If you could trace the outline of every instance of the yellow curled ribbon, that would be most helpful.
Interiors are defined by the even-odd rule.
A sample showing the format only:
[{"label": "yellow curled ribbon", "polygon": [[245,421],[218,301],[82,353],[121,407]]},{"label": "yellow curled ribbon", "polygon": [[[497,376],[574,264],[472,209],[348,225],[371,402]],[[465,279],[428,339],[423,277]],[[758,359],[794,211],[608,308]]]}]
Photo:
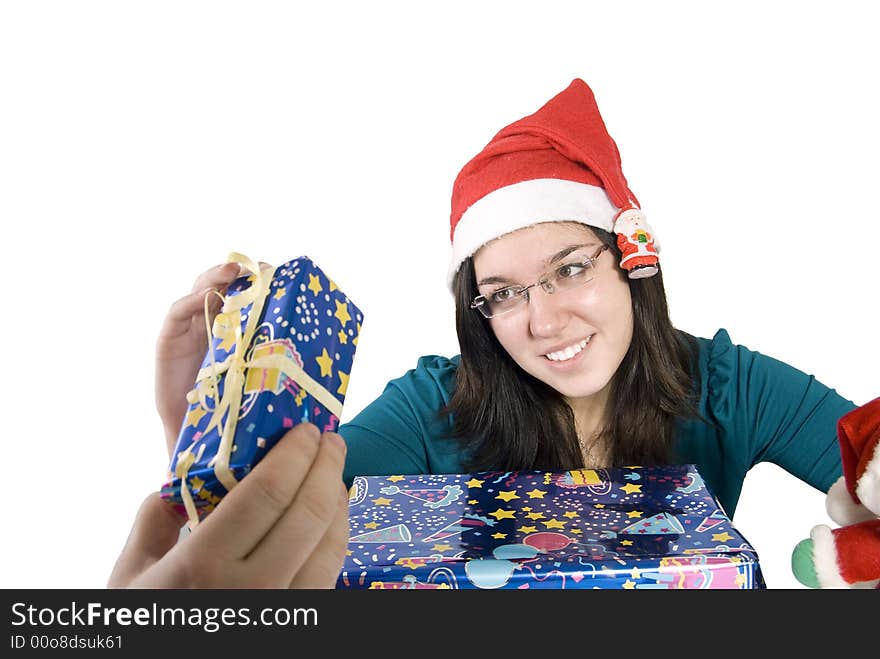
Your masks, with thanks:
[{"label": "yellow curled ribbon", "polygon": [[[342,411],[342,403],[322,385],[306,373],[301,366],[283,354],[266,355],[248,361],[245,357],[256,332],[275,272],[274,268],[262,269],[246,256],[234,252],[229,255],[228,262],[238,262],[253,274],[252,286],[238,294],[227,297],[214,290],[205,296],[205,320],[208,333],[211,364],[199,371],[194,389],[187,394],[189,404],[198,402],[202,409],[213,413],[202,435],[217,427],[221,439],[217,452],[213,460],[215,476],[229,492],[239,483],[229,466],[247,369],[277,369],[290,378],[339,419]],[[213,333],[209,324],[207,309],[208,299],[211,293],[219,295],[224,303],[221,312],[225,316],[222,320],[235,335],[235,348],[222,363],[216,363],[213,346]],[[194,440],[190,446],[179,454],[174,474],[181,479],[181,495],[192,529],[199,523],[196,507],[186,482],[189,470],[199,458],[192,452],[199,440]],[[245,328],[241,330],[241,309],[252,303]],[[223,394],[218,402],[219,379],[225,373]],[[214,409],[210,409],[206,399],[209,394],[215,402]]]}]

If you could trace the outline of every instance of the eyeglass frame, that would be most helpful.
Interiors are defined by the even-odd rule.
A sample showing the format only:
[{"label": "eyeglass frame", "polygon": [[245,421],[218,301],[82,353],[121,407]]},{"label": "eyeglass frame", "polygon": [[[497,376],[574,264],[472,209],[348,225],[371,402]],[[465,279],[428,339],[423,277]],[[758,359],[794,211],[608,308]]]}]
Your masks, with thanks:
[{"label": "eyeglass frame", "polygon": [[[552,295],[555,291],[550,280],[556,278],[551,274],[549,275],[545,273],[538,281],[522,288],[516,293],[525,303],[529,302],[529,289],[539,285],[548,295]],[[488,315],[483,309],[488,307],[489,301],[487,297],[483,295],[478,295],[470,302],[470,308],[479,311],[484,318],[489,319],[504,315],[513,311],[522,306],[519,302],[505,311],[496,314]],[[604,251],[609,250],[609,245],[603,244],[593,256],[585,259],[579,263],[585,264],[589,262],[591,267],[595,268],[595,263]],[[497,290],[504,290],[518,285],[513,284]],[[571,265],[571,263],[559,265],[553,272],[566,265]],[[582,283],[585,284],[592,280],[595,276]],[[551,284],[551,289],[547,290],[547,284]]]}]

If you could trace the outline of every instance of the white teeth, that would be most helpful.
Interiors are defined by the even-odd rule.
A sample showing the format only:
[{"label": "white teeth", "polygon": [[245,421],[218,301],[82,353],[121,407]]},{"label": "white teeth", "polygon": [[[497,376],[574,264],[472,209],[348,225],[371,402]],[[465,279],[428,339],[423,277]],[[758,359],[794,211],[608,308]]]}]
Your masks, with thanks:
[{"label": "white teeth", "polygon": [[552,361],[567,361],[583,350],[589,342],[591,338],[591,336],[578,343],[568,347],[562,350],[546,354],[545,357]]}]

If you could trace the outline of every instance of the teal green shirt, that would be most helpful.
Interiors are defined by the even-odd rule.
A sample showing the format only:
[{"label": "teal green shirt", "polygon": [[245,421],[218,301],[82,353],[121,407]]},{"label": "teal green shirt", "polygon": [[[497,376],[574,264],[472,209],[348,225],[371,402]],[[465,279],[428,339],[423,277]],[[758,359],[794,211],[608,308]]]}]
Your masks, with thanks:
[{"label": "teal green shirt", "polygon": [[[732,343],[726,330],[720,329],[711,340],[699,337],[700,413],[705,420],[690,420],[679,422],[673,446],[675,463],[695,464],[729,516],[733,516],[748,469],[761,462],[772,462],[824,493],[842,472],[836,431],[838,419],[857,406],[814,378],[778,360]],[[389,383],[379,397],[339,430],[348,446],[344,478],[348,486],[357,475],[462,473],[460,444],[452,438],[452,421],[450,415],[438,416],[438,411],[450,401],[460,356],[449,358],[432,355],[419,358],[416,368]]]}]

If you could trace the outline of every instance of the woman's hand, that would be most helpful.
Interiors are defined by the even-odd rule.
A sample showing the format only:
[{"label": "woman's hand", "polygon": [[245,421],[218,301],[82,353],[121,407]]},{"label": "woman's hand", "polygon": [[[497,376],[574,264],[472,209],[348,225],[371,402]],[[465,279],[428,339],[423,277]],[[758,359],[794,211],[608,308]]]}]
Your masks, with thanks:
[{"label": "woman's hand", "polygon": [[[156,346],[155,381],[155,391],[156,405],[163,425],[169,457],[173,452],[188,405],[186,395],[193,387],[208,345],[208,337],[206,328],[204,298],[208,295],[208,325],[211,326],[222,305],[220,296],[210,292],[214,290],[223,293],[231,282],[246,271],[236,263],[226,263],[206,271],[197,278],[190,294],[178,300],[171,306],[160,331]],[[271,267],[261,262],[261,268]]]},{"label": "woman's hand", "polygon": [[108,583],[109,588],[333,588],[343,564],[348,538],[348,497],[341,478],[345,456],[345,441],[335,433],[320,433],[316,426],[305,422],[292,428],[220,503],[215,510],[188,535],[178,542],[179,531],[185,520],[154,492],[142,504],[127,542],[116,563]]}]

